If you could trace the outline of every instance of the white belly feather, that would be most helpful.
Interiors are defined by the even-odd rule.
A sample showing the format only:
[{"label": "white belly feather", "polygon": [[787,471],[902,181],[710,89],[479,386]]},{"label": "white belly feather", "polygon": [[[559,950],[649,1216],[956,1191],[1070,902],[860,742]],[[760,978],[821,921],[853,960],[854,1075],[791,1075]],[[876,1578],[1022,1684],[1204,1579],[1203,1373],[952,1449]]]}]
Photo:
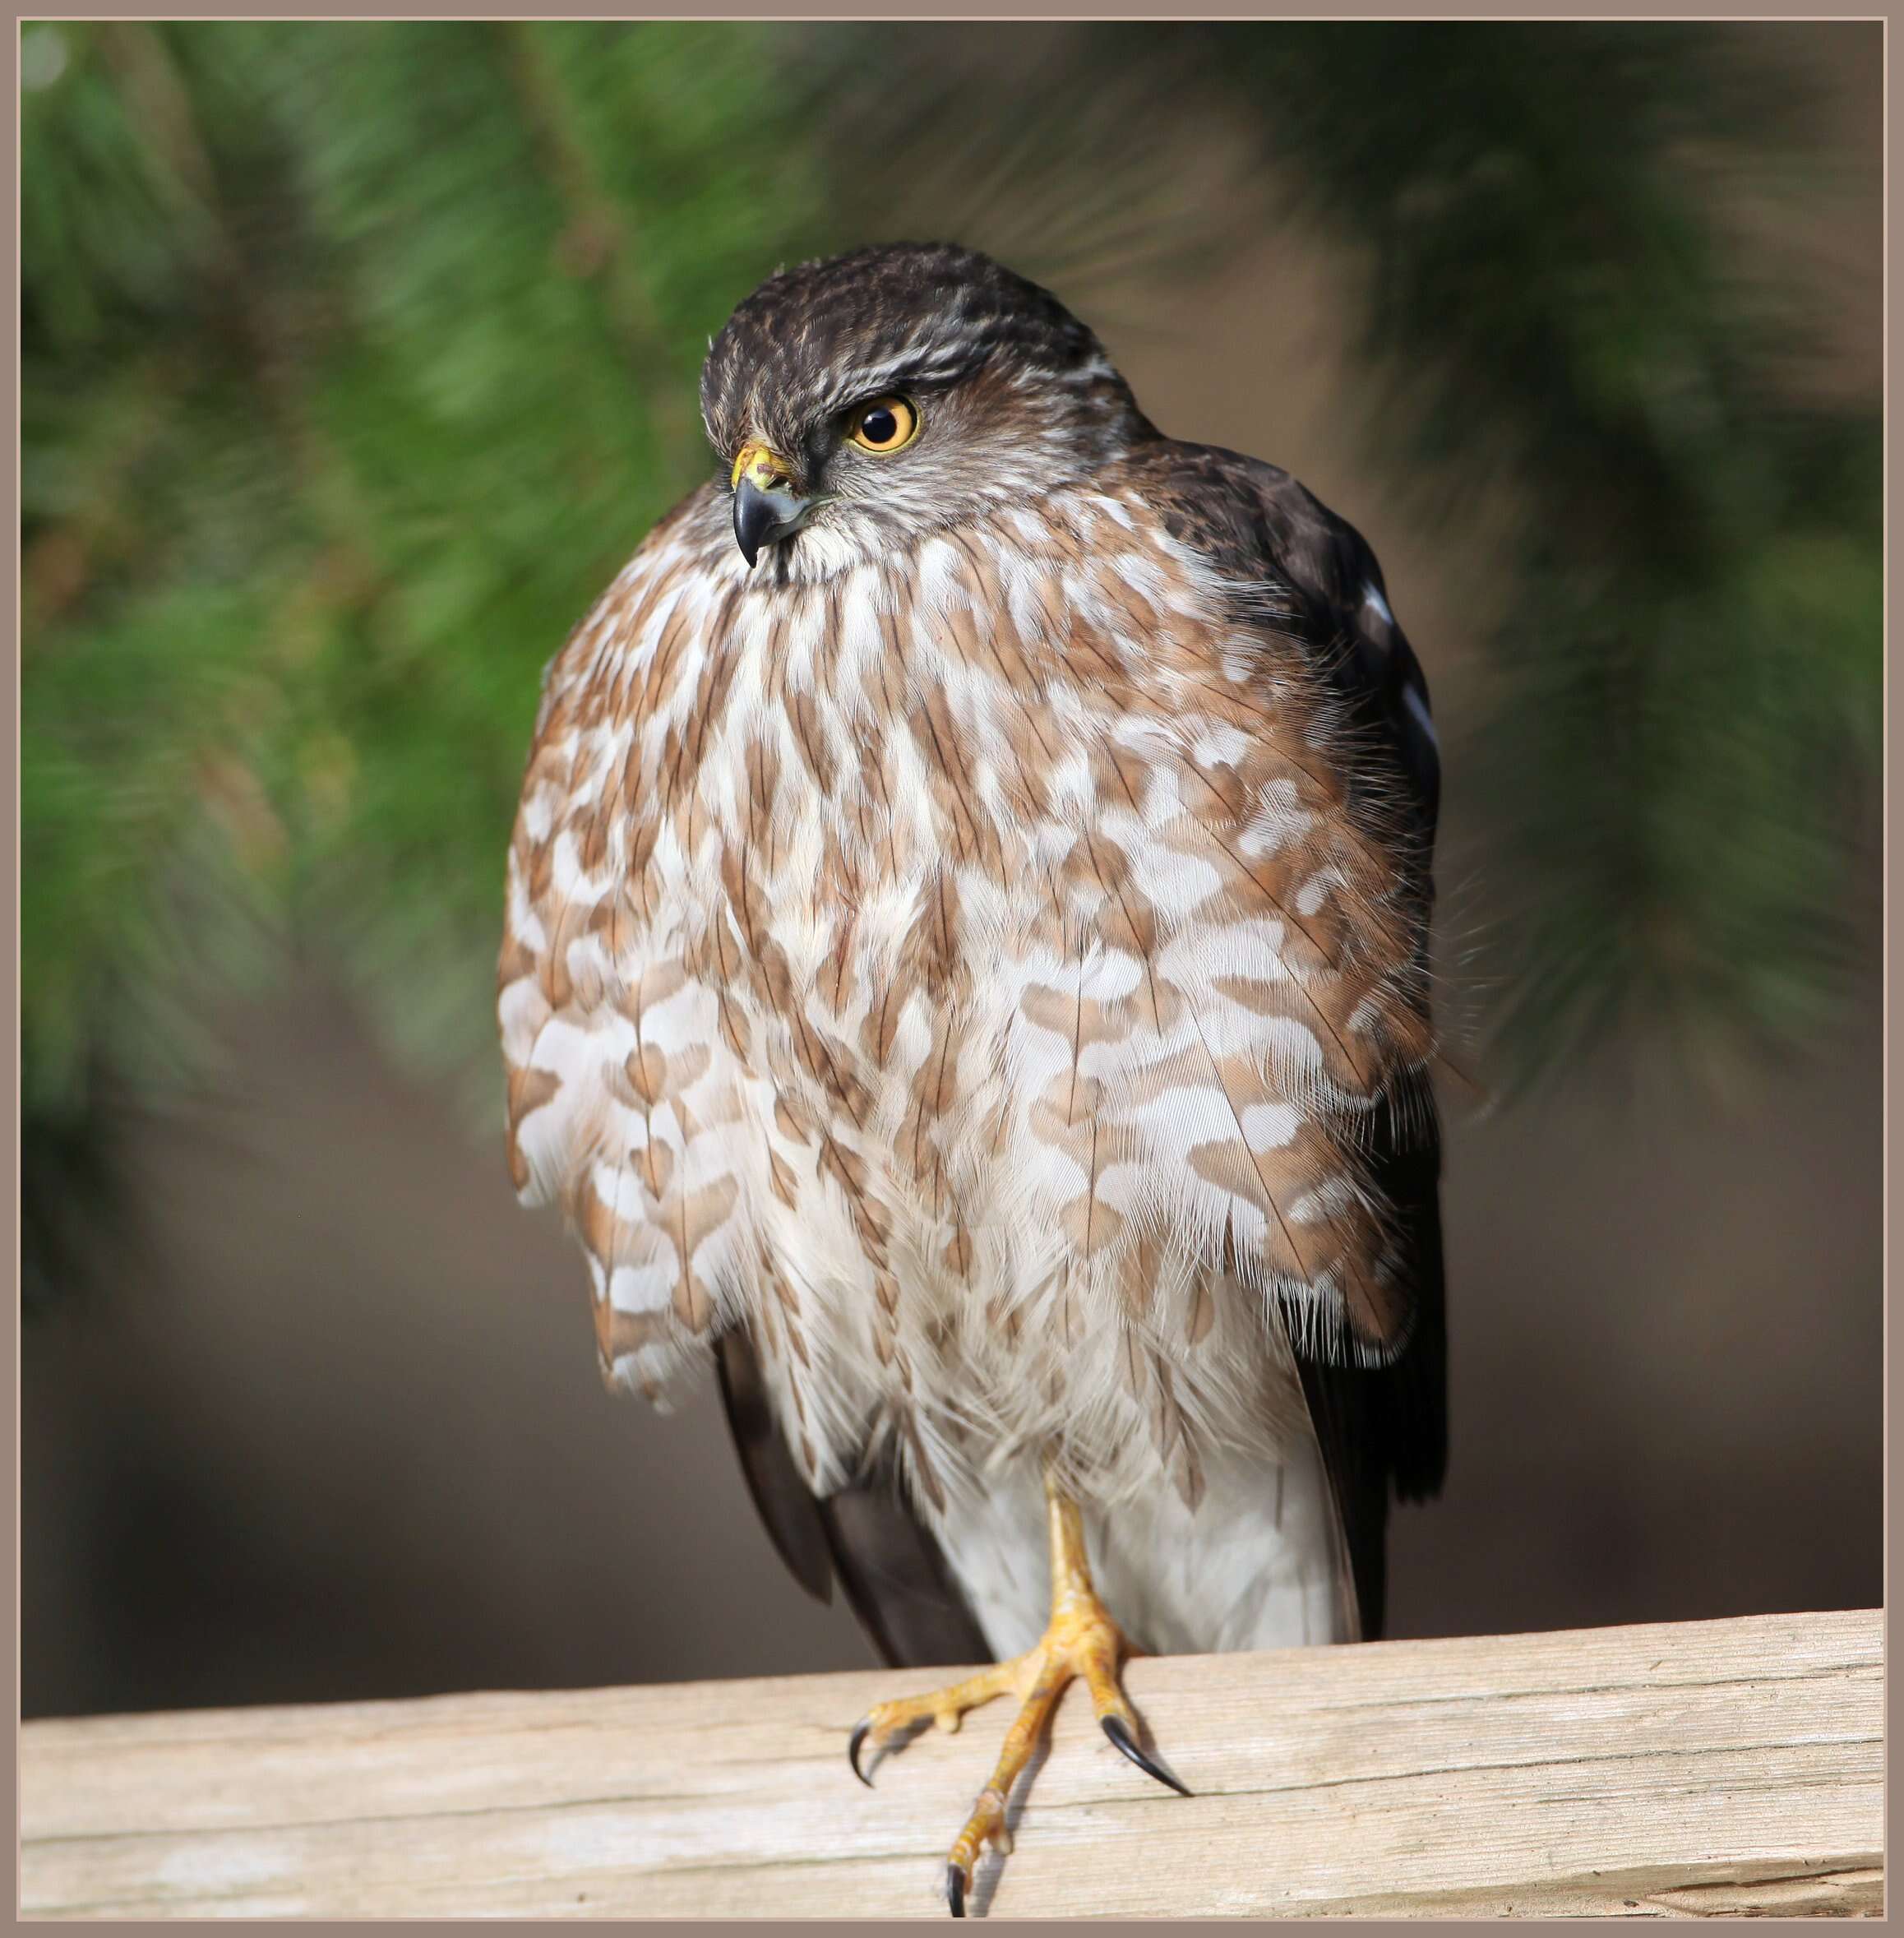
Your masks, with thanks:
[{"label": "white belly feather", "polygon": [[[1213,1461],[1205,1492],[1193,1511],[1159,1469],[1152,1487],[1112,1510],[1086,1512],[1087,1543],[1095,1583],[1107,1605],[1135,1645],[1157,1654],[1269,1649],[1353,1640],[1356,1619],[1348,1606],[1332,1501],[1313,1441],[1273,1464],[1231,1455]],[[1051,1592],[1042,1481],[1035,1464],[1024,1462],[999,1475],[985,1492],[959,1501],[938,1522],[938,1538],[996,1656],[1022,1654],[1037,1642],[1048,1620]]]}]

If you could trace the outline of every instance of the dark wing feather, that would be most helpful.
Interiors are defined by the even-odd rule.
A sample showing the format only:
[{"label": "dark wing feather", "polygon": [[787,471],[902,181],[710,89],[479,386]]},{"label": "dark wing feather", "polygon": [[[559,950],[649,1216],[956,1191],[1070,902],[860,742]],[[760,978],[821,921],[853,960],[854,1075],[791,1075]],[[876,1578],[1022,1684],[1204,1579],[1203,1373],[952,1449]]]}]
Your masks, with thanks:
[{"label": "dark wing feather", "polygon": [[777,1425],[750,1339],[737,1328],[718,1340],[717,1361],[723,1401],[745,1478],[774,1547],[802,1586],[817,1599],[829,1602],[835,1575],[857,1620],[888,1666],[943,1666],[989,1661],[991,1652],[932,1537],[910,1510],[891,1462],[876,1464],[853,1484],[825,1498],[815,1496],[800,1474]]},{"label": "dark wing feather", "polygon": [[[1362,537],[1280,469],[1227,451],[1172,443],[1163,446],[1161,499],[1174,532],[1248,585],[1270,589],[1292,609],[1278,625],[1309,648],[1342,704],[1351,728],[1351,811],[1371,810],[1390,843],[1400,842],[1407,889],[1420,910],[1419,949],[1425,988],[1428,927],[1434,898],[1432,858],[1439,807],[1440,770],[1424,674],[1390,609],[1379,567]],[[1398,1071],[1375,1112],[1370,1146],[1371,1182],[1392,1206],[1400,1274],[1415,1289],[1412,1327],[1399,1354],[1379,1367],[1300,1358],[1306,1395],[1344,1526],[1365,1640],[1382,1633],[1385,1598],[1385,1536],[1390,1496],[1421,1500],[1440,1491],[1447,1446],[1445,1299],[1440,1206],[1440,1137],[1432,1090],[1424,1073]]]},{"label": "dark wing feather", "polygon": [[934,1538],[913,1513],[903,1495],[895,1465],[889,1458],[857,1482],[816,1502],[834,1566],[849,1606],[888,1666],[951,1666],[989,1662],[993,1654]]},{"label": "dark wing feather", "polygon": [[1426,1080],[1411,1078],[1419,1103],[1392,1094],[1378,1108],[1373,1177],[1394,1208],[1406,1272],[1412,1276],[1416,1301],[1412,1330],[1399,1355],[1388,1364],[1370,1367],[1299,1357],[1298,1364],[1310,1413],[1344,1524],[1364,1640],[1379,1639],[1385,1626],[1385,1540],[1390,1489],[1402,1500],[1423,1499],[1440,1491],[1446,1459],[1446,1360],[1444,1288],[1439,1202],[1440,1141]]},{"label": "dark wing feather", "polygon": [[721,1391],[732,1439],[751,1495],[777,1553],[806,1593],[823,1603],[831,1601],[832,1570],[829,1546],[814,1497],[799,1473],[779,1430],[751,1341],[744,1330],[737,1327],[718,1338],[715,1350]]}]

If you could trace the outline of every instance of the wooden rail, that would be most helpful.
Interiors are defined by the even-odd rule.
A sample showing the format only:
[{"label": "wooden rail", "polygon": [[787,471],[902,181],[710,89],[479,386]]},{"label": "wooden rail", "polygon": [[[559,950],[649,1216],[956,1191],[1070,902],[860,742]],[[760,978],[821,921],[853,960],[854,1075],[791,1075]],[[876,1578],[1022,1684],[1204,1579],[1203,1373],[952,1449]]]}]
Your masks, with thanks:
[{"label": "wooden rail", "polygon": [[[982,1866],[973,1908],[1014,1913],[1875,1912],[1882,1908],[1881,1621],[1863,1612],[1135,1663],[1127,1686],[1194,1798],[1183,1801],[1144,1778],[1106,1744],[1074,1691],[1061,1707],[1051,1755],[1033,1774],[1013,1855]],[[849,1727],[871,1700],[941,1679],[918,1672],[30,1723],[21,1745],[21,1909],[27,1914],[942,1914],[943,1853],[994,1756],[1003,1713],[978,1712],[954,1737],[930,1733],[882,1765],[873,1792],[853,1781],[843,1755]]]}]

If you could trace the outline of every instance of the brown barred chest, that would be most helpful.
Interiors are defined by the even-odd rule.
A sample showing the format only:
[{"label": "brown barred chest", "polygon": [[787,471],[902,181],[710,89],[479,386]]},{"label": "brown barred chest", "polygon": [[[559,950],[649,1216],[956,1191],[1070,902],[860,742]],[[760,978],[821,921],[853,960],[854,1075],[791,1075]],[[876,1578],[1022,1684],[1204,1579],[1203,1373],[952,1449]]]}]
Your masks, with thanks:
[{"label": "brown barred chest", "polygon": [[1132,509],[1106,498],[1008,520],[815,585],[764,587],[658,549],[642,559],[553,669],[511,861],[502,1003],[520,1183],[565,1201],[590,1260],[604,1358],[647,1391],[663,1387],[723,1313],[751,1318],[793,1437],[816,1477],[852,1439],[842,1416],[906,1419],[924,1470],[957,1466],[951,1412],[989,1411],[994,1439],[1032,1441],[1062,1418],[1093,1419],[1107,1459],[1138,1424],[1189,1487],[1194,1422],[1236,1400],[1236,1369],[1276,1354],[1270,1294],[1379,1340],[1399,1321],[1379,1213],[1358,1176],[1358,1122],[1380,1083],[1428,1047],[1392,858],[1344,815],[1326,712],[1284,644],[1228,620],[1222,591]]},{"label": "brown barred chest", "polygon": [[[683,815],[683,849],[704,829],[698,881],[712,886],[691,966],[719,988],[723,1039],[773,1094],[767,1181],[779,1205],[797,1213],[804,1182],[824,1178],[845,1201],[885,1301],[904,1251],[968,1278],[1033,1172],[1034,1210],[1061,1238],[1044,1273],[1141,1311],[1172,1278],[1192,1335],[1212,1324],[1209,1274],[1295,1284],[1342,1300],[1372,1334],[1390,1323],[1378,1211],[1358,1190],[1352,1149],[1356,1113],[1396,1060],[1421,1045],[1401,967],[1407,942],[1385,859],[1353,837],[1314,730],[1315,699],[1266,661],[1259,640],[1228,641],[1208,590],[1132,530],[1130,548],[1107,559],[1077,534],[1038,548],[941,540],[886,576],[796,590],[779,623],[746,636]],[[1035,1273],[993,1261],[994,1305],[1010,1313],[1040,1302]]]}]

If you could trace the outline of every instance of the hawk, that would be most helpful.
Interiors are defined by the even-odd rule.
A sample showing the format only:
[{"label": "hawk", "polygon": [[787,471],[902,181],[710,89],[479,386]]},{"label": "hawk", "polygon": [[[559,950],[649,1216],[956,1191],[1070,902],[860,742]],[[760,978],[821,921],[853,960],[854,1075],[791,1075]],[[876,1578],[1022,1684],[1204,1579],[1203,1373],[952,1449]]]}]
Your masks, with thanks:
[{"label": "hawk", "polygon": [[600,1362],[610,1384],[664,1405],[712,1364],[753,1494],[782,1557],[811,1591],[839,1584],[889,1663],[991,1664],[942,1693],[878,1705],[853,1734],[852,1763],[1001,1693],[1021,1702],[996,1772],[951,1848],[946,1886],[955,1914],[1062,1687],[1080,1677],[1115,1746],[1167,1783],[1118,1684],[1130,1650],[1209,1652],[1370,1638],[1381,1628],[1388,1502],[1435,1492],[1444,1463],[1444,1329],[1428,955],[1439,762],[1424,680],[1364,539],[1278,468],[1160,433],[1090,331],[1049,293],[969,250],[879,247],[779,272],[740,304],[709,349],[700,398],[719,471],[660,521],[548,668],[508,866],[499,999],[513,1179],[526,1202],[560,1204],[586,1256]]}]

